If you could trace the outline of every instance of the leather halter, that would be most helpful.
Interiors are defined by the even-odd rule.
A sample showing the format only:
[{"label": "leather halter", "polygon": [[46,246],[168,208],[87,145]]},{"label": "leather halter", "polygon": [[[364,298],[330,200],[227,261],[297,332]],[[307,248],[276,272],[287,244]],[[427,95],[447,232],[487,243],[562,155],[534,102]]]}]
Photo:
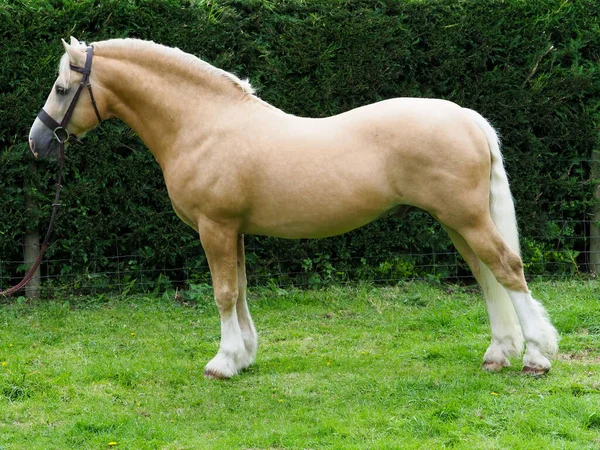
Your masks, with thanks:
[{"label": "leather halter", "polygon": [[92,105],[99,122],[101,125],[102,121],[93,94],[91,84],[89,80],[91,72],[93,53],[93,46],[88,46],[85,67],[81,67],[70,64],[70,69],[84,75],[75,94],[60,124],[53,118],[42,108],[37,117],[53,132],[55,140],[64,145],[64,144],[72,139],[78,140],[76,135],[69,133],[67,127],[84,86],[88,89]]}]

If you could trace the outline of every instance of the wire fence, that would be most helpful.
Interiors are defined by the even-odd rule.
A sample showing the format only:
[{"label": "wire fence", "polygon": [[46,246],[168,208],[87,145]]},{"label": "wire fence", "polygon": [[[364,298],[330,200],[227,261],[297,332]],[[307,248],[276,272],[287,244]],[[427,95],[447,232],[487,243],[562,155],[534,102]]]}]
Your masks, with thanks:
[{"label": "wire fence", "polygon": [[[470,283],[474,282],[473,276],[461,256],[446,241],[437,239],[426,252],[401,251],[376,257],[341,257],[322,255],[299,261],[283,249],[270,257],[267,265],[258,262],[261,249],[253,240],[247,239],[246,249],[248,284],[254,287],[259,286],[316,288],[331,284],[348,284],[366,281],[378,285],[389,285],[412,280],[419,280]],[[41,263],[41,295],[117,293],[142,292],[160,292],[170,289],[187,290],[190,286],[211,285],[210,272],[202,249],[199,243],[196,250],[184,255],[182,264],[157,268],[155,262],[141,253],[112,256],[101,256],[81,261],[76,258],[46,259]],[[581,278],[595,277],[590,264],[600,244],[588,236],[592,221],[577,221],[583,231],[582,235],[574,235],[561,238],[560,247],[576,250],[537,252],[528,255],[525,247],[523,257],[527,276],[531,279]],[[23,261],[0,260],[0,289],[4,289],[18,282],[24,273],[27,266]]]}]

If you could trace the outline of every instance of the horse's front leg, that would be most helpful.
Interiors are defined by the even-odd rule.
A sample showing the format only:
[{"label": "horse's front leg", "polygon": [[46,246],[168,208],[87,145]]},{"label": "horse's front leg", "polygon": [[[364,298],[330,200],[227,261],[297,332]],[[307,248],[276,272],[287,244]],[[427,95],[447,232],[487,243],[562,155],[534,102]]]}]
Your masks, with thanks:
[{"label": "horse's front leg", "polygon": [[238,319],[242,333],[242,337],[247,350],[251,357],[250,364],[252,363],[256,355],[258,344],[258,337],[248,308],[246,295],[247,291],[247,282],[245,264],[244,235],[240,234],[237,240],[237,266],[238,288],[238,298],[236,308]]},{"label": "horse's front leg", "polygon": [[210,378],[221,379],[231,377],[251,364],[253,356],[245,344],[236,308],[239,293],[238,284],[238,236],[236,228],[217,224],[211,221],[206,221],[198,224],[201,242],[205,251],[211,272],[216,303],[219,311],[221,322],[221,340],[219,350],[215,357],[206,365],[204,375]]}]

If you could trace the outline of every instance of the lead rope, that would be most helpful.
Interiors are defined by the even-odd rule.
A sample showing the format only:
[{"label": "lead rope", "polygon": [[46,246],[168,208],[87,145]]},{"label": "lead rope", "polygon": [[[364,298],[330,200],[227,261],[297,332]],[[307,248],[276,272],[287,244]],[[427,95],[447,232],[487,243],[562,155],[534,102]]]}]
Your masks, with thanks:
[{"label": "lead rope", "polygon": [[55,197],[52,207],[52,211],[49,225],[43,242],[40,249],[40,254],[21,282],[14,286],[3,291],[0,291],[0,296],[7,297],[20,290],[29,283],[40,264],[44,255],[46,249],[48,245],[52,230],[57,214],[58,208],[61,206],[59,202],[62,185],[62,181],[64,162],[64,142],[60,142],[59,166],[58,177],[57,179]]}]

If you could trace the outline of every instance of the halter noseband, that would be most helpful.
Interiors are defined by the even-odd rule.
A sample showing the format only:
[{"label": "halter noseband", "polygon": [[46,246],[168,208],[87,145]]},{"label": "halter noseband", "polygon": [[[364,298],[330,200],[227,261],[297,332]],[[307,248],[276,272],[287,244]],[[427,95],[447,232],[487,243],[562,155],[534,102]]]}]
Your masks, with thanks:
[{"label": "halter noseband", "polygon": [[87,47],[87,54],[84,68],[70,64],[70,69],[83,74],[83,77],[75,94],[60,124],[53,118],[42,108],[37,117],[53,132],[55,140],[60,144],[64,144],[72,139],[79,139],[73,134],[69,133],[67,126],[70,120],[83,88],[86,86],[89,92],[92,105],[99,122],[101,125],[102,121],[92,91],[91,84],[89,80],[91,72],[93,53],[93,46]]}]

